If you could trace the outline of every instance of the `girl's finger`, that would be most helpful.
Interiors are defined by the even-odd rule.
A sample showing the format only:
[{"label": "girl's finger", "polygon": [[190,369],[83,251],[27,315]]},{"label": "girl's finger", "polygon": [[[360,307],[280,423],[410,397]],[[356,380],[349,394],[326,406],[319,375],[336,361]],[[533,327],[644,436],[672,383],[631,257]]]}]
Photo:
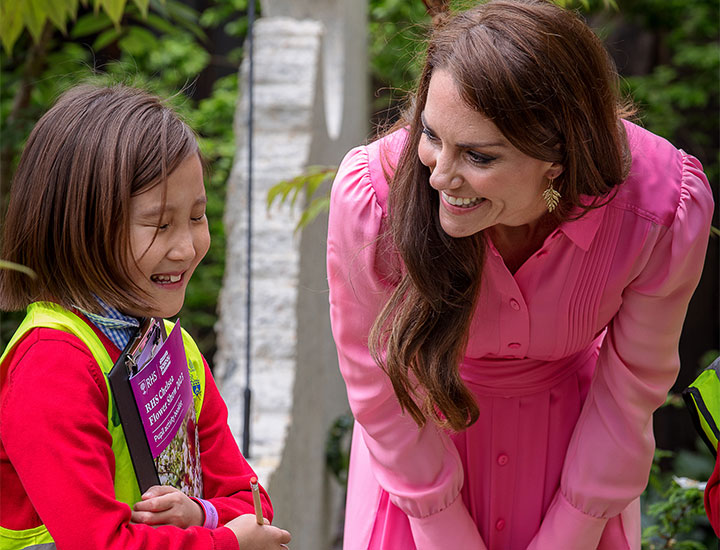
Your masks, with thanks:
[{"label": "girl's finger", "polygon": [[169,486],[156,485],[149,488],[142,496],[143,500],[156,497],[175,492],[179,492],[179,490],[173,487]]},{"label": "girl's finger", "polygon": [[164,495],[157,497],[152,497],[146,500],[142,500],[134,505],[134,509],[140,511],[152,512],[157,513],[165,511],[171,508],[173,503],[172,499]]}]

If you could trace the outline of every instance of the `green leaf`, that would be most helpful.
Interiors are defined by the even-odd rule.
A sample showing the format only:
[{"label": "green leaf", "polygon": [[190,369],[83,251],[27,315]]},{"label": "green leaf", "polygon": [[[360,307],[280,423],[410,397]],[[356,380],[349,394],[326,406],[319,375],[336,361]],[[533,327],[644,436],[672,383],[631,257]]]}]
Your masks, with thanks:
[{"label": "green leaf", "polygon": [[126,0],[99,0],[103,7],[104,7],[105,11],[116,26],[119,26],[121,20],[123,15],[126,2]]},{"label": "green leaf", "polygon": [[67,35],[67,18],[66,7],[64,3],[60,1],[48,0],[44,0],[44,10],[47,16],[56,28],[57,28],[61,31],[63,35]]},{"label": "green leaf", "polygon": [[12,270],[19,271],[26,274],[32,278],[36,278],[37,276],[35,272],[31,269],[23,265],[12,262],[5,260],[0,260],[0,269],[7,269]]},{"label": "green leaf", "polygon": [[132,26],[122,38],[117,42],[121,50],[136,58],[146,54],[157,46],[157,39],[151,32],[146,29],[140,27]]},{"label": "green leaf", "polygon": [[23,12],[23,20],[34,41],[37,43],[40,39],[44,25],[47,19],[47,15],[44,10],[42,4],[42,0],[26,0],[21,3]]},{"label": "green leaf", "polygon": [[159,31],[164,33],[173,34],[176,30],[175,26],[174,26],[167,20],[152,13],[149,13],[147,17],[147,24]]},{"label": "green leaf", "polygon": [[93,50],[97,51],[101,50],[106,47],[115,42],[124,32],[114,27],[113,27],[101,33],[96,39],[93,44]]},{"label": "green leaf", "polygon": [[0,35],[3,46],[8,56],[10,56],[12,51],[13,46],[22,32],[23,28],[23,19],[21,11],[21,4],[13,0],[4,0],[0,6]]},{"label": "green leaf", "polygon": [[141,14],[143,18],[147,18],[150,1],[151,0],[134,0],[134,2],[140,10]]},{"label": "green leaf", "polygon": [[104,13],[97,14],[99,15],[89,14],[81,16],[73,26],[70,32],[70,36],[73,38],[79,38],[95,34],[108,28],[112,23],[109,17]]},{"label": "green leaf", "polygon": [[326,196],[324,197],[318,197],[312,200],[308,206],[303,212],[295,230],[296,232],[310,224],[313,221],[321,214],[329,211],[330,201],[330,197]]}]

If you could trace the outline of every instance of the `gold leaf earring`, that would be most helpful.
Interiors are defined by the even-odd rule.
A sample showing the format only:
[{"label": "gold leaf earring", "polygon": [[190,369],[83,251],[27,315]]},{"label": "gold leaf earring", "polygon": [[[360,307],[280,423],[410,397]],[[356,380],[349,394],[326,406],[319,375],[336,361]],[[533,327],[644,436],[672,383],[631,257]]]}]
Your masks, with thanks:
[{"label": "gold leaf earring", "polygon": [[547,207],[548,212],[553,212],[559,203],[561,195],[553,186],[554,178],[549,178],[549,183],[547,188],[543,191],[542,195]]}]

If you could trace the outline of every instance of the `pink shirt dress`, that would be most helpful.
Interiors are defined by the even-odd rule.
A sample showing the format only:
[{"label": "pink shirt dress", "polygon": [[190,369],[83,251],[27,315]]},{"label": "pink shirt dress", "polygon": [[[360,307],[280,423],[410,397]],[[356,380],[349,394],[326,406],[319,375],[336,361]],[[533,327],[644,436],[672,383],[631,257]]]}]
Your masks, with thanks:
[{"label": "pink shirt dress", "polygon": [[372,361],[367,345],[369,330],[392,289],[391,267],[400,261],[383,234],[387,221],[388,180],[407,135],[403,130],[349,152],[342,163],[332,189],[327,255],[332,329],[354,419],[344,541],[345,550],[640,550],[640,495],[647,484],[654,448],[651,413],[663,403],[679,369],[678,342],[688,303],[702,271],[713,207],[711,190],[698,160],[638,126],[626,123],[633,160],[631,173],[609,205],[591,211],[579,220],[561,224],[514,274],[510,273],[489,238],[480,296],[460,370],[479,407],[480,419],[465,431],[453,435],[428,422],[421,430],[400,408],[387,375]]}]

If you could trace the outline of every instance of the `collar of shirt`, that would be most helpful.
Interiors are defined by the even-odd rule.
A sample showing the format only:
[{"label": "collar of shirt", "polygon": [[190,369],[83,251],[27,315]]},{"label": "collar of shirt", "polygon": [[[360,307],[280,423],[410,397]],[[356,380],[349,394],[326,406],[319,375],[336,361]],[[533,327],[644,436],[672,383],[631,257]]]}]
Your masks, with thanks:
[{"label": "collar of shirt", "polygon": [[123,314],[116,308],[107,304],[102,300],[96,297],[96,299],[102,310],[103,314],[94,314],[77,307],[103,334],[109,338],[112,343],[118,347],[122,351],[136,332],[140,325],[139,319]]},{"label": "collar of shirt", "polygon": [[[558,229],[564,233],[575,245],[587,252],[602,221],[607,205],[587,211],[580,219],[563,222]],[[590,204],[593,197],[583,197],[585,204]],[[575,216],[580,212],[580,208],[575,208],[570,216]]]}]

